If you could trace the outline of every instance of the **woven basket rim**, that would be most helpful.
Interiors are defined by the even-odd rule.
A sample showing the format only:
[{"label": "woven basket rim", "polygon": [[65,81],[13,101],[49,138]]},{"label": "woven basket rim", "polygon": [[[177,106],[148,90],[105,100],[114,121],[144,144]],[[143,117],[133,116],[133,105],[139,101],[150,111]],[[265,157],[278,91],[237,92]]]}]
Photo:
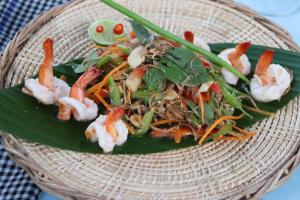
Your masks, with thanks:
[{"label": "woven basket rim", "polygon": [[[34,162],[18,140],[11,135],[2,134],[3,143],[11,158],[14,160],[28,172],[34,182],[44,190],[53,193],[64,196],[65,194],[69,194],[73,192],[74,189],[60,182],[54,177],[49,177],[41,171],[38,166],[39,164]],[[33,34],[42,26],[59,14],[83,1],[84,0],[74,0],[65,4],[55,7],[35,18],[20,31],[15,36],[9,43],[4,51],[1,55],[0,62],[0,89],[4,87],[5,78],[14,59],[22,47],[30,37]],[[294,171],[300,163],[300,144],[297,150],[290,159],[286,162],[284,166],[273,175],[258,189],[249,193],[237,196],[233,199],[248,198],[258,198],[285,182]],[[278,37],[292,50],[299,51],[300,49],[290,36],[288,32],[281,27],[267,19],[261,16],[256,12],[244,5],[228,0],[209,0],[213,2],[219,3],[242,13],[247,16],[253,17],[252,19],[261,24],[269,30],[273,32]],[[94,199],[94,197],[90,197],[78,194],[75,199],[82,199],[87,198]],[[54,183],[51,185],[42,183],[46,179]]]}]

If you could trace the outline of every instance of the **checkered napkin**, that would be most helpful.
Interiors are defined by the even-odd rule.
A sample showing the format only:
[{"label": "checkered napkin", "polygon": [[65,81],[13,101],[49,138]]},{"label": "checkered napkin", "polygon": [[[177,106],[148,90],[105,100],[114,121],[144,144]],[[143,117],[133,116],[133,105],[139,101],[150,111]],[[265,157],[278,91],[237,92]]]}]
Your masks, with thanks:
[{"label": "checkered napkin", "polygon": [[[20,30],[24,26],[32,19],[41,13],[45,11],[54,6],[67,2],[69,0],[0,0],[0,52],[2,52],[7,44],[13,37],[19,29]],[[3,146],[0,141],[0,200],[31,200],[38,199],[40,190],[36,185],[31,182],[30,178],[23,169],[17,166],[14,162],[10,160]]]}]

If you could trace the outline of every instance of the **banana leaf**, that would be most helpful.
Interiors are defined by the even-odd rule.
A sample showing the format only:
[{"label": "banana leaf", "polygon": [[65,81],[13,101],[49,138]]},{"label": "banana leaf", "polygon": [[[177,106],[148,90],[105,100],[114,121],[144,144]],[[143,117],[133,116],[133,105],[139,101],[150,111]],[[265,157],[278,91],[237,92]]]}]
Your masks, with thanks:
[{"label": "banana leaf", "polygon": [[[71,120],[67,122],[63,122],[56,119],[57,109],[55,106],[47,106],[40,104],[33,98],[22,93],[21,90],[23,84],[17,86],[5,89],[0,92],[0,130],[26,140],[58,148],[80,152],[97,153],[102,153],[101,149],[98,147],[97,143],[92,143],[85,138],[84,131],[90,122],[78,122]],[[192,137],[184,138],[180,144],[175,144],[174,140],[168,139],[155,139],[151,138],[150,134],[146,134],[142,137],[133,137],[129,136],[127,142],[123,145],[114,149],[113,154],[145,154],[165,151],[183,148],[197,144]],[[271,112],[276,112],[299,94],[300,88],[300,54],[296,52],[292,52],[280,49],[274,49],[275,55],[274,62],[282,65],[293,71],[294,79],[292,83],[291,90],[280,101],[276,101],[269,103],[257,103],[261,109]],[[63,75],[67,76],[69,83],[73,83],[79,75],[74,73],[70,64],[68,63],[55,66],[54,71],[56,76]],[[252,65],[255,65],[261,53],[270,48],[261,46],[252,46],[247,53]],[[252,113],[253,119],[245,118],[237,122],[239,127],[248,127],[265,118],[266,116],[255,113]],[[236,44],[211,44],[210,47],[215,54],[227,48],[234,47]],[[79,59],[71,62],[81,63],[84,59]],[[237,87],[241,88],[242,80]]]}]

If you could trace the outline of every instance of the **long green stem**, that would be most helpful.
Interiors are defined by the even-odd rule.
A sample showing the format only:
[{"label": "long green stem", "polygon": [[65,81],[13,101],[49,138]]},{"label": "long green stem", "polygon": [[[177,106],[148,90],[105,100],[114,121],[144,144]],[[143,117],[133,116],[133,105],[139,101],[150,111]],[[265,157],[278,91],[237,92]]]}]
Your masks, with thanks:
[{"label": "long green stem", "polygon": [[226,62],[214,54],[188,42],[181,38],[161,28],[153,23],[138,15],[128,9],[117,3],[112,0],[99,0],[111,7],[136,21],[142,25],[146,27],[160,35],[174,41],[179,43],[192,51],[196,52],[203,55],[212,62],[223,67],[224,67],[237,76],[249,84],[249,80],[242,74],[237,70]]}]

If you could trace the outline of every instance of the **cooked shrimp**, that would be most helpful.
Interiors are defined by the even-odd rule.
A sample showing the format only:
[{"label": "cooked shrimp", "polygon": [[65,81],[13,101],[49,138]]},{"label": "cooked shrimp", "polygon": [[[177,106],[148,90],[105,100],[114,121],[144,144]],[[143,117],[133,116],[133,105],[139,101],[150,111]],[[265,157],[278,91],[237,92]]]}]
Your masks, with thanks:
[{"label": "cooked shrimp", "polygon": [[193,32],[189,31],[185,31],[184,34],[184,36],[185,40],[191,43],[193,43],[198,46],[199,46],[204,49],[208,51],[212,51],[211,50],[209,46],[204,40],[199,37],[195,37]]},{"label": "cooked shrimp", "polygon": [[72,114],[77,121],[86,121],[91,120],[97,117],[98,112],[98,108],[96,103],[92,100],[84,96],[84,91],[88,84],[100,75],[100,74],[104,71],[100,69],[90,68],[85,73],[81,75],[79,79],[75,82],[71,89],[70,93],[68,97],[63,97],[59,99],[57,104],[59,108],[58,119],[65,121],[70,119]]},{"label": "cooked shrimp", "polygon": [[[235,48],[230,48],[225,50],[221,52],[218,56],[228,63],[232,65],[234,67],[241,73],[245,75],[249,74],[251,69],[251,65],[249,60],[247,56],[245,54],[248,49],[250,46],[250,42],[239,43]],[[221,72],[226,82],[227,82],[232,85],[236,85],[238,81],[239,78],[235,75],[225,68],[223,67],[221,70]]]},{"label": "cooked shrimp", "polygon": [[122,145],[127,139],[128,134],[128,130],[125,123],[123,122],[121,118],[124,114],[124,110],[121,108],[115,108],[115,109],[111,111],[108,115],[100,115],[94,122],[89,125],[85,133],[88,139],[89,139],[94,142],[98,140],[98,145],[102,148],[104,152],[111,152],[113,149],[115,145]]},{"label": "cooked shrimp", "polygon": [[38,75],[38,79],[31,78],[25,81],[24,87],[21,91],[26,94],[34,97],[44,104],[49,105],[54,104],[59,98],[64,96],[68,96],[70,88],[66,82],[53,76],[53,43],[52,39],[48,38],[43,42],[44,56],[44,60],[40,67]]},{"label": "cooked shrimp", "polygon": [[292,77],[288,70],[278,64],[272,64],[273,56],[273,50],[268,50],[263,53],[259,59],[256,68],[254,78],[251,79],[250,86],[251,95],[258,101],[264,102],[268,102],[276,100],[280,100],[281,98],[286,92],[289,88],[292,81]]}]

